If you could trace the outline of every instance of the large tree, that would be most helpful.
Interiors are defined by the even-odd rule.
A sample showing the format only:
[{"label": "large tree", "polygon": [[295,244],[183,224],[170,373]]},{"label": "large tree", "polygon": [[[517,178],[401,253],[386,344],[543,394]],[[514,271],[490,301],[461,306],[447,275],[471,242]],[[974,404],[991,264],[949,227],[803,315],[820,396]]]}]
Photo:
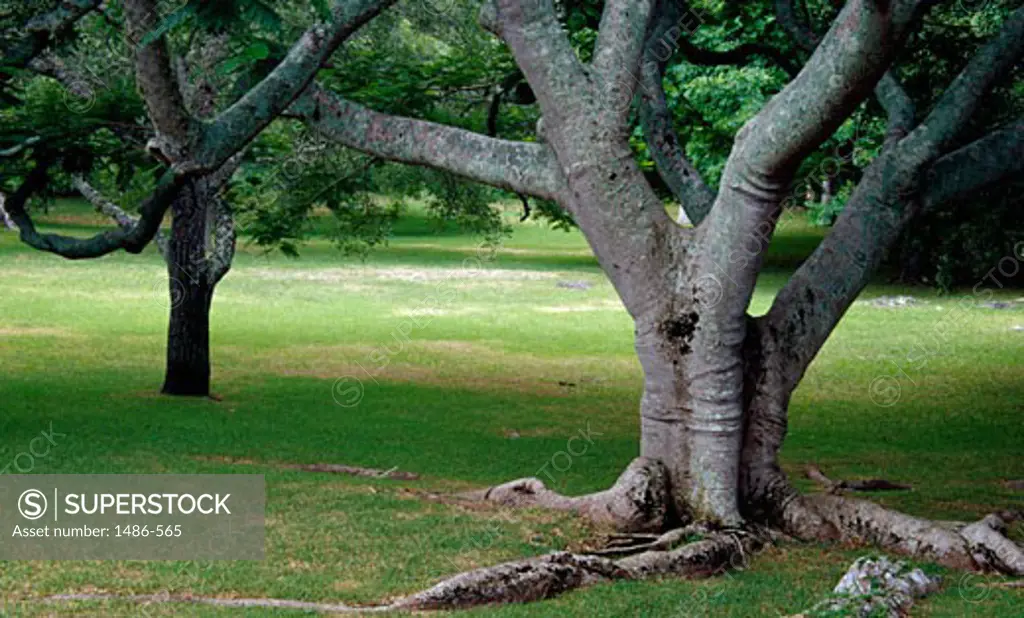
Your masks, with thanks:
[{"label": "large tree", "polygon": [[[831,495],[799,496],[779,467],[778,454],[786,433],[788,403],[804,372],[900,234],[917,215],[948,200],[1007,180],[1021,169],[1024,127],[1018,120],[965,143],[964,135],[987,92],[1014,69],[1024,49],[1024,8],[1008,12],[999,32],[976,53],[920,118],[893,69],[900,48],[934,2],[849,0],[820,39],[809,33],[810,56],[796,74],[737,134],[717,190],[709,189],[690,164],[670,121],[660,79],[665,61],[699,23],[701,14],[679,1],[605,1],[595,45],[584,62],[566,34],[559,7],[550,0],[499,0],[484,5],[481,22],[505,41],[538,100],[543,116],[536,143],[505,141],[441,125],[375,112],[314,84],[291,109],[338,142],[390,160],[437,167],[516,192],[557,201],[577,222],[636,325],[636,348],[646,377],[640,406],[641,454],[610,491],[572,499],[549,492],[537,478],[517,481],[487,491],[489,500],[576,510],[625,529],[646,530],[695,521],[726,527],[763,522],[801,538],[859,541],[961,567],[1024,573],[1024,552],[997,532],[992,520],[957,530],[891,511],[867,502]],[[747,310],[779,212],[802,161],[874,93],[888,114],[887,143],[865,172],[829,235],[782,289],[766,315],[752,317]],[[685,228],[674,223],[642,172],[629,145],[632,111],[637,106],[660,171],[697,227]],[[629,568],[664,572],[694,569],[695,555],[684,551],[673,554],[654,552],[628,563]],[[577,562],[564,567],[584,579],[605,567]],[[529,577],[549,581],[551,561],[532,563]],[[788,2],[778,2],[782,22],[794,15]]]}]

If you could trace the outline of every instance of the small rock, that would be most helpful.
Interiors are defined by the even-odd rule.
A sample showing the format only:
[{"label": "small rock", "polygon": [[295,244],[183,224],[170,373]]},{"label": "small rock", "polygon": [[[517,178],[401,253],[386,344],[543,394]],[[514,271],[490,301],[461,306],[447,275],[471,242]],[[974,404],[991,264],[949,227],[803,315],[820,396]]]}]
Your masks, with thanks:
[{"label": "small rock", "polygon": [[843,576],[830,597],[813,608],[810,615],[819,615],[815,612],[830,615],[855,616],[865,618],[878,615],[896,618],[906,615],[907,611],[916,599],[926,596],[938,589],[940,580],[928,576],[919,569],[913,569],[902,562],[893,562],[882,556],[877,558],[863,557],[857,560]]},{"label": "small rock", "polygon": [[1011,330],[1020,332],[1024,332],[1024,325],[1015,325],[1011,327]]},{"label": "small rock", "polygon": [[909,296],[882,296],[869,301],[872,306],[884,308],[902,308],[917,305],[919,301],[915,297]]},{"label": "small rock", "polygon": [[588,281],[559,281],[555,285],[560,288],[576,290],[588,290],[594,286]]}]

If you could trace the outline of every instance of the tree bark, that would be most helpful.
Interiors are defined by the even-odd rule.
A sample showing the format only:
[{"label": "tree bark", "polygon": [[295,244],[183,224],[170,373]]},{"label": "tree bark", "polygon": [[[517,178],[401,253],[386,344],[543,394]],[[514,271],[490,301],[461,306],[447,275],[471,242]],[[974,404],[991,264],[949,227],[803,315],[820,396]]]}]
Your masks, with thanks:
[{"label": "tree bark", "polygon": [[206,397],[210,394],[209,316],[215,284],[209,279],[206,254],[207,228],[206,211],[210,202],[192,185],[172,204],[173,221],[167,257],[169,279],[170,317],[168,332],[166,373],[162,392],[169,395]]}]

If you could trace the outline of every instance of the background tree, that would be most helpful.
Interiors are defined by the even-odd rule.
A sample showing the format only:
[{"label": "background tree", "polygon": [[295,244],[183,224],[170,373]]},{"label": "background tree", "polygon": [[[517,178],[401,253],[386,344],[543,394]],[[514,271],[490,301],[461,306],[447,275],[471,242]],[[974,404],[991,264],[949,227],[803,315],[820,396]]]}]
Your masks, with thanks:
[{"label": "background tree", "polygon": [[[157,136],[145,103],[135,90],[135,44],[164,45],[170,56],[168,64],[177,91],[161,91],[160,97],[176,97],[194,125],[215,124],[218,117],[270,76],[308,31],[312,12],[329,24],[334,18],[328,5],[238,0],[223,3],[167,2],[155,4],[145,32],[125,37],[126,22],[120,3],[76,2],[74,10],[33,5],[4,15],[6,90],[3,170],[11,181],[26,177],[44,148],[60,154],[33,195],[39,208],[76,189],[127,232],[135,225],[131,206],[151,194],[168,163],[146,155],[145,144]],[[423,198],[438,224],[455,224],[496,241],[506,229],[499,212],[491,206],[501,193],[439,171],[396,166],[331,143],[296,121],[273,123],[215,174],[206,175],[205,188],[194,198],[201,203],[177,218],[194,222],[187,235],[176,240],[177,258],[168,242],[159,243],[170,273],[170,319],[165,394],[202,395],[209,394],[209,315],[214,290],[232,264],[239,225],[256,245],[293,255],[311,231],[330,234],[342,251],[361,255],[385,239],[405,197]],[[506,106],[501,118],[487,116],[492,100],[514,63],[505,51],[476,26],[476,9],[445,7],[444,12],[415,3],[390,12],[333,54],[321,76],[359,99],[392,110],[402,110],[483,130],[489,122],[500,123],[502,131],[525,131],[535,120],[535,114]],[[334,215],[326,226],[319,207]],[[22,34],[28,22],[30,38]]]},{"label": "background tree", "polygon": [[[15,80],[12,71],[28,69],[58,79],[71,95],[79,94],[85,82],[70,65],[48,51],[74,33],[74,24],[97,10],[114,31],[95,30],[96,37],[125,35],[122,49],[97,49],[96,40],[83,43],[85,62],[104,60],[123,52],[132,55],[136,83],[144,101],[152,133],[145,146],[163,173],[141,208],[138,220],[119,215],[119,229],[87,240],[37,232],[25,204],[32,195],[47,189],[56,170],[74,176],[88,175],[97,163],[109,166],[84,133],[104,115],[72,119],[68,128],[46,121],[13,125],[15,132],[45,127],[56,141],[32,134],[18,141],[6,151],[17,157],[7,174],[24,179],[8,201],[6,208],[26,244],[71,259],[95,258],[120,249],[138,253],[155,237],[166,212],[171,211],[172,222],[164,256],[168,266],[171,303],[164,394],[203,396],[210,394],[209,313],[215,287],[231,266],[235,240],[232,216],[220,193],[240,163],[244,147],[282,113],[334,51],[360,27],[392,2],[339,1],[321,11],[326,20],[306,29],[274,68],[245,86],[245,79],[235,80],[235,89],[218,102],[219,90],[210,78],[210,64],[223,59],[232,23],[237,27],[243,18],[271,20],[260,1],[213,4],[190,2],[176,10],[151,0],[130,1],[108,7],[97,1],[82,0],[68,3],[52,3],[49,12],[33,6],[5,15],[3,86]],[[201,17],[200,36],[187,37],[176,52],[167,39],[171,24],[191,15]],[[8,92],[6,114],[17,120],[27,99]],[[107,211],[111,205],[79,179],[85,194]],[[111,105],[116,113],[131,114],[131,106]],[[259,56],[259,51],[247,47],[242,57]],[[140,128],[125,122],[135,133]]]}]

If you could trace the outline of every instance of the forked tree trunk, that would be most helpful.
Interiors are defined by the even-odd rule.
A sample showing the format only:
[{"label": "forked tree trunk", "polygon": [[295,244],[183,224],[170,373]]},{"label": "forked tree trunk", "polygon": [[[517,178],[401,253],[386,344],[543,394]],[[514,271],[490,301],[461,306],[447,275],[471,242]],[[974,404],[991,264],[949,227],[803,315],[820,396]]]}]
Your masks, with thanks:
[{"label": "forked tree trunk", "polygon": [[210,396],[209,314],[215,285],[209,280],[206,255],[207,237],[206,233],[208,200],[200,192],[190,187],[172,206],[173,220],[171,237],[168,244],[167,256],[170,302],[170,319],[168,331],[166,372],[162,393],[170,395],[185,396]]}]

